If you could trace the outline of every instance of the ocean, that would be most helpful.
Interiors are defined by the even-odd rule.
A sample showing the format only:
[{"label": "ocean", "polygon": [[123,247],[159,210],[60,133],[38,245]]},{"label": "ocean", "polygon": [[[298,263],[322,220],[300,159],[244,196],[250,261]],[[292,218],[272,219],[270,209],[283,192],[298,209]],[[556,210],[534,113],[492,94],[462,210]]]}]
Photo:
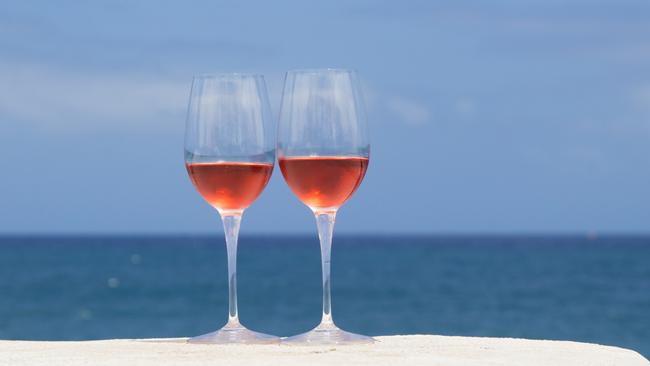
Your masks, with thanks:
[{"label": "ocean", "polygon": [[[513,337],[582,341],[626,347],[650,357],[650,237],[444,236],[336,236],[334,240],[332,263],[333,315],[338,325],[347,330],[372,335],[419,333],[467,336]],[[227,292],[225,246],[222,237],[180,236],[17,236],[0,238],[0,339],[59,340],[192,336],[215,330],[225,322],[227,311]],[[286,336],[309,330],[320,321],[321,281],[318,242],[316,236],[241,237],[238,267],[240,318],[246,326],[259,331]]]}]

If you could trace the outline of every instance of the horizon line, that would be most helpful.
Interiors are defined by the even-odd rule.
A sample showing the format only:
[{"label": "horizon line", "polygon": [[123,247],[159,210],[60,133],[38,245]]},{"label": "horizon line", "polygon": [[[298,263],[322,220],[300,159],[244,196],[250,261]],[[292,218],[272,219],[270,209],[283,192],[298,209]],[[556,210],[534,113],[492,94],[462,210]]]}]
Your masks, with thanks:
[{"label": "horizon line", "polygon": [[[336,233],[334,237],[453,237],[527,237],[531,238],[540,237],[564,237],[594,239],[612,237],[623,237],[650,238],[650,231],[588,231],[584,232],[576,231],[516,231],[488,232],[470,231],[466,232],[452,231],[444,232],[388,232],[384,233],[358,232],[349,232]],[[161,232],[83,232],[0,232],[0,239],[6,238],[25,237],[39,238],[46,237],[65,237],[69,238],[80,237],[112,237],[116,238],[133,237],[222,237],[223,232],[171,232],[167,233]],[[242,233],[239,237],[294,237],[317,236],[316,232],[312,233],[308,232],[289,233],[270,232],[272,233]]]}]

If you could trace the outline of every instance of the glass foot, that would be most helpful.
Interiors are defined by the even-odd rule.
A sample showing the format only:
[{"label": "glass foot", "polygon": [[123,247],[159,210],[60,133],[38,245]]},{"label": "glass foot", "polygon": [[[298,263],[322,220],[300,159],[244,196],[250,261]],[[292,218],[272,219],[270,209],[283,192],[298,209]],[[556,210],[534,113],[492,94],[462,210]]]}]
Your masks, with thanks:
[{"label": "glass foot", "polygon": [[329,324],[321,324],[314,329],[308,332],[294,336],[282,339],[282,344],[295,345],[334,345],[357,344],[370,344],[376,341],[371,337],[348,332],[340,329],[332,323]]},{"label": "glass foot", "polygon": [[253,331],[246,328],[240,324],[235,325],[227,325],[216,331],[202,335],[190,338],[186,341],[189,343],[198,344],[276,344],[280,342],[280,338],[272,335],[269,335]]}]

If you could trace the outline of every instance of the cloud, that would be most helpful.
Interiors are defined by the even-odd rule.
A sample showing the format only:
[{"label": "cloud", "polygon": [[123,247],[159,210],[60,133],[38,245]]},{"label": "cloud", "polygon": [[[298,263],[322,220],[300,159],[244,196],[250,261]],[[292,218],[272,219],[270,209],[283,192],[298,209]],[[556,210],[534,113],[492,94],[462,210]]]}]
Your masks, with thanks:
[{"label": "cloud", "polygon": [[461,97],[456,100],[454,104],[454,108],[458,116],[462,119],[467,120],[472,119],[476,114],[476,104],[473,99],[466,97]]},{"label": "cloud", "polygon": [[631,102],[634,110],[638,113],[637,124],[640,129],[650,133],[650,84],[646,84],[638,87],[632,90],[630,97]]},{"label": "cloud", "polygon": [[386,106],[391,113],[401,122],[412,125],[421,125],[426,123],[430,120],[431,114],[428,106],[411,99],[400,96],[391,96],[385,98]]},{"label": "cloud", "polygon": [[0,64],[0,102],[0,116],[4,125],[9,121],[33,124],[46,127],[72,127],[105,125],[118,126],[122,124],[145,123],[155,122],[165,113],[182,113],[186,107],[190,83],[186,81],[132,75],[101,73],[79,73],[68,70],[58,70],[36,65],[18,65]]},{"label": "cloud", "polygon": [[650,84],[645,84],[647,85],[642,85],[636,88],[632,92],[632,100],[638,107],[646,110],[650,113]]}]

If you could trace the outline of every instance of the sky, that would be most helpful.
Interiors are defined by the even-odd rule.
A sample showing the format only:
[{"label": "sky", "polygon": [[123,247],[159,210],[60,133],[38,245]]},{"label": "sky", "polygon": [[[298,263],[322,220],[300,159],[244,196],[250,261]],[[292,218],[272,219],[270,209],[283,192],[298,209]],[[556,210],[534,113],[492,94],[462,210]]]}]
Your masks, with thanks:
[{"label": "sky", "polygon": [[[0,20],[0,233],[48,234],[215,233],[222,231],[218,216],[194,191],[183,166],[184,122],[191,80],[193,74],[224,71],[256,71],[266,75],[273,112],[277,115],[284,71],[295,68],[344,67],[357,69],[363,81],[371,134],[371,158],[368,174],[354,197],[338,212],[337,233],[405,234],[560,233],[650,233],[650,4],[647,0],[433,1],[236,1],[3,1]],[[314,233],[312,214],[290,193],[277,169],[264,193],[245,213],[241,234]]]}]

